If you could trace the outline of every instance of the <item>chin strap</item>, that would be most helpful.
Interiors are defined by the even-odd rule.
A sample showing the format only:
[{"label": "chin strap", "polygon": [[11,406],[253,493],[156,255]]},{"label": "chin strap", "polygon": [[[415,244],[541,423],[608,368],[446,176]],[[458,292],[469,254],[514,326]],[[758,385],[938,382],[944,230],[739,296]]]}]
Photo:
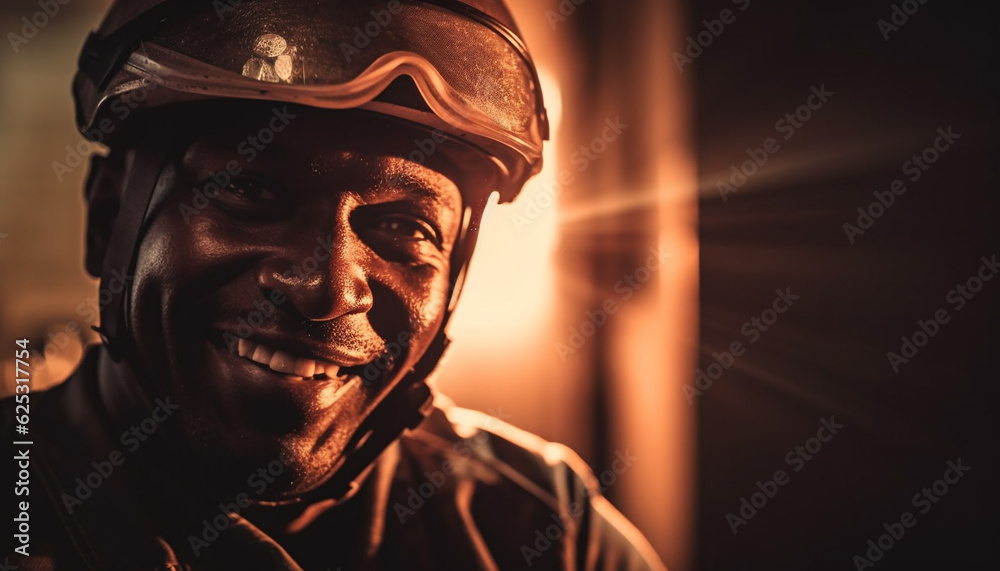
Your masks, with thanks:
[{"label": "chin strap", "polygon": [[[100,306],[100,326],[91,326],[98,333],[109,354],[117,363],[128,357],[130,361],[135,357],[127,322],[129,300],[132,287],[132,278],[143,225],[148,217],[157,182],[165,165],[172,137],[161,131],[156,137],[145,137],[126,156],[126,174],[119,207],[103,262],[100,289],[110,294],[109,301]],[[113,286],[116,281],[124,282],[118,287]]]},{"label": "chin strap", "polygon": [[[361,485],[361,477],[382,452],[405,431],[416,428],[433,411],[433,396],[425,380],[432,370],[432,365],[426,372],[415,368],[403,378],[397,386],[391,390],[353,434],[346,448],[349,452],[343,455],[341,463],[334,468],[332,477],[322,488],[325,494],[334,499],[339,500],[354,492]],[[439,360],[450,341],[440,334],[424,356],[434,352]]]}]

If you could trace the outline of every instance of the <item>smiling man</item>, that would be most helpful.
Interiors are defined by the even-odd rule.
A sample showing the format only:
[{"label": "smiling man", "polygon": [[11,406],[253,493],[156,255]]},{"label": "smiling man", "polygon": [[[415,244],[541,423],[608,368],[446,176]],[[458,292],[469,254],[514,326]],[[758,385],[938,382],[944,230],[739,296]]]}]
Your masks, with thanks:
[{"label": "smiling man", "polygon": [[[106,285],[124,275],[129,286],[102,290],[101,346],[90,349],[81,367],[67,382],[35,399],[31,555],[13,561],[29,569],[662,569],[646,540],[601,497],[594,475],[570,451],[433,396],[426,382],[447,346],[446,325],[457,301],[487,200],[495,192],[508,202],[539,169],[547,125],[535,68],[505,7],[499,0],[397,2],[148,0],[116,3],[84,48],[74,86],[79,127],[84,136],[109,146],[108,156],[94,156],[88,183],[87,270]],[[13,435],[12,402],[6,402],[3,419],[4,434]]]}]

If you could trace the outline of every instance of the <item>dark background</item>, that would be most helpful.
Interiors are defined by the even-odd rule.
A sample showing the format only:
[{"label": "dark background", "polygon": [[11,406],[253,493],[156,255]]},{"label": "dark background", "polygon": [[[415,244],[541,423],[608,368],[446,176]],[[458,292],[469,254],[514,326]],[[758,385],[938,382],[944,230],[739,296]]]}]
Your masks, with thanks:
[{"label": "dark background", "polygon": [[[695,75],[696,136],[700,183],[701,369],[733,341],[743,341],[748,351],[699,399],[697,560],[699,570],[784,569],[856,569],[852,559],[909,510],[917,521],[875,565],[877,569],[992,569],[1000,560],[996,489],[998,312],[1000,280],[992,280],[958,313],[944,300],[947,292],[976,273],[982,257],[999,253],[995,175],[996,21],[982,4],[928,0],[886,42],[875,22],[891,18],[893,1],[769,2],[755,0],[689,67]],[[939,126],[963,135],[894,205],[851,245],[842,228],[895,179],[905,177],[901,165],[933,142]],[[782,149],[737,192],[722,201],[715,184],[769,136],[776,136]],[[895,375],[885,355],[942,306],[953,318]],[[734,535],[725,518],[780,468],[790,473],[790,481]],[[743,323],[770,306],[776,288],[789,287],[802,298],[752,345],[740,331]],[[788,142],[775,133],[774,122],[806,101],[812,84],[836,93]],[[972,469],[924,516],[914,509],[910,498],[942,477],[948,460],[960,459]],[[833,416],[846,427],[795,473],[783,457],[816,433],[821,419]],[[697,32],[731,2],[695,2],[689,18],[691,32]]]}]

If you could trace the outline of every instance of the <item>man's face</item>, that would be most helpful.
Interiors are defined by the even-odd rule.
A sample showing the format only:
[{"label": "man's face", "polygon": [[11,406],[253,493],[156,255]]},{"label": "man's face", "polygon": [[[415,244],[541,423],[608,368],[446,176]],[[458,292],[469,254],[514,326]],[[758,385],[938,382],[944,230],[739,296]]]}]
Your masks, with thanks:
[{"label": "man's face", "polygon": [[[143,363],[159,388],[176,397],[184,437],[197,454],[205,479],[247,491],[246,478],[280,457],[287,463],[281,476],[262,495],[272,498],[313,488],[326,475],[355,429],[398,378],[413,365],[437,333],[448,301],[450,258],[463,215],[456,175],[437,165],[436,170],[398,156],[414,148],[414,136],[344,125],[330,112],[260,102],[224,114],[179,148],[179,158],[161,181],[171,189],[157,209],[140,245],[131,304],[131,323]],[[228,166],[232,182],[206,203],[193,189],[214,194],[213,176],[220,181]],[[368,365],[387,353],[400,355],[391,365]],[[272,120],[275,110],[284,108],[295,116]]]}]

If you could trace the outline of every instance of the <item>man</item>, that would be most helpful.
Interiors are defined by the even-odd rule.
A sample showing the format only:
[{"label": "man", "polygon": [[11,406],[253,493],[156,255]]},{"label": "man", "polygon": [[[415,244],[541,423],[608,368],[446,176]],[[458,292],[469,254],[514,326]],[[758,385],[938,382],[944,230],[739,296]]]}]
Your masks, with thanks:
[{"label": "man", "polygon": [[[571,452],[433,396],[425,382],[447,346],[445,327],[457,300],[487,199],[493,191],[509,202],[539,169],[547,125],[535,68],[502,1],[361,3],[277,0],[231,2],[118,1],[84,47],[73,89],[82,134],[109,147],[108,157],[94,157],[88,183],[87,270],[102,280],[101,347],[91,350],[78,371],[65,383],[34,400],[30,556],[11,559],[25,569],[640,569],[663,568],[645,540],[601,497],[594,477]],[[13,436],[13,401],[4,407],[4,435]]]}]

